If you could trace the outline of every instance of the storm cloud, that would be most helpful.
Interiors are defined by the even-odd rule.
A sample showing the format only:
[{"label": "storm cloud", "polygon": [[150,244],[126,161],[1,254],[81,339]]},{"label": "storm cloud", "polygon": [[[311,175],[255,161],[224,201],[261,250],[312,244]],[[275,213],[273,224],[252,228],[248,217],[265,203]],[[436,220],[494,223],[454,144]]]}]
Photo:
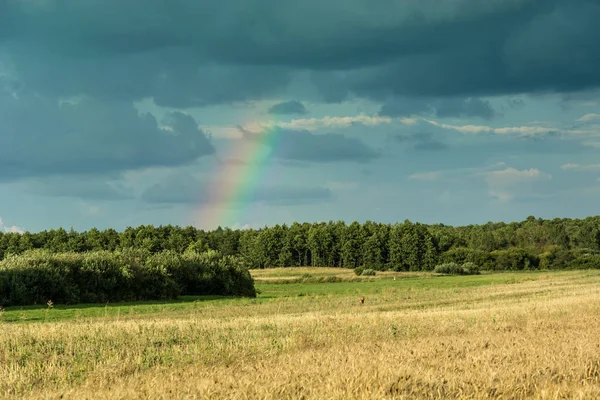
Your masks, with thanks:
[{"label": "storm cloud", "polygon": [[278,137],[276,145],[268,141],[263,140],[263,133],[250,132],[241,128],[246,140],[253,140],[264,141],[264,144],[271,147],[271,157],[279,159],[295,161],[304,161],[322,163],[345,162],[352,162],[365,163],[378,158],[382,155],[378,150],[374,149],[359,139],[336,133],[315,134],[307,130],[297,130],[275,127],[267,134]]},{"label": "storm cloud", "polygon": [[0,179],[7,180],[32,176],[42,176],[56,174],[100,174],[158,166],[178,166],[188,164],[203,156],[214,154],[214,147],[193,118],[180,112],[170,113],[162,125],[150,114],[140,114],[131,103],[112,102],[107,103],[85,98],[75,103],[59,103],[22,91],[12,95],[0,92],[0,119],[2,123],[0,138]]},{"label": "storm cloud", "polygon": [[[550,214],[596,212],[598,200],[591,197],[576,207],[562,200],[527,192],[528,176],[537,170],[554,178],[536,183],[535,192],[549,193],[572,184],[588,188],[598,177],[560,170],[564,164],[595,165],[598,159],[600,115],[600,3],[596,0],[411,0],[399,1],[329,0],[194,1],[190,0],[0,0],[0,196],[3,200],[3,216],[18,225],[40,228],[70,222],[84,225],[187,222],[184,215],[191,204],[206,201],[213,184],[218,186],[229,169],[267,174],[271,166],[279,178],[257,188],[253,201],[274,204],[320,203],[277,212],[266,211],[259,224],[291,219],[365,218],[470,220],[504,219],[528,211],[510,204],[524,196],[537,199],[532,211]],[[429,172],[478,166],[505,161],[507,170],[485,179],[445,182]],[[442,184],[463,186],[464,199],[458,200],[451,219],[432,195]],[[352,180],[357,187],[353,196],[334,197],[328,188]],[[490,196],[505,200],[501,207],[484,208]],[[260,141],[263,130],[277,140]],[[373,195],[385,199],[374,206]],[[406,178],[418,173],[421,181]]]},{"label": "storm cloud", "polygon": [[417,97],[417,98],[397,97],[385,102],[381,107],[379,115],[397,117],[417,115],[434,116],[439,118],[456,117],[468,117],[466,118],[478,117],[487,120],[492,119],[496,114],[496,112],[488,101],[477,98],[441,98],[441,99]]},{"label": "storm cloud", "polygon": [[278,103],[269,108],[268,113],[278,115],[286,115],[291,114],[302,115],[307,114],[307,110],[301,102],[294,100],[285,102]]},{"label": "storm cloud", "polygon": [[574,91],[598,86],[600,79],[599,56],[596,48],[600,33],[600,5],[594,0],[493,0],[482,2],[459,0],[444,3],[416,0],[392,3],[355,0],[322,2],[265,1],[257,4],[237,0],[232,2],[174,0],[170,2],[150,0],[143,4],[126,1],[69,0],[61,2],[4,2],[0,50],[18,73],[17,78],[41,91],[55,95],[87,94],[133,100],[153,96],[159,104],[180,107],[278,96],[299,73],[308,71],[325,100],[338,101],[352,94],[381,100],[396,96],[479,96],[540,91]]}]

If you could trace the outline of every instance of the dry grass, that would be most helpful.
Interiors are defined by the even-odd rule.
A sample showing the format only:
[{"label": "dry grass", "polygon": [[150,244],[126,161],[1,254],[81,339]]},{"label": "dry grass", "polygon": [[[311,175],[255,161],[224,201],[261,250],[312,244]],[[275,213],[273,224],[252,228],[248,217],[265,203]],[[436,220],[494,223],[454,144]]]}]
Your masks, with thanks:
[{"label": "dry grass", "polygon": [[430,272],[405,272],[383,271],[377,271],[375,276],[357,276],[352,269],[343,268],[321,267],[316,268],[312,267],[296,267],[292,268],[271,268],[250,270],[251,274],[257,283],[284,283],[287,281],[317,281],[321,278],[337,277],[340,282],[349,282],[372,281],[383,279],[388,279],[396,277],[397,279],[422,277],[434,275]]},{"label": "dry grass", "polygon": [[600,274],[595,272],[573,272],[557,274],[539,274],[537,279],[517,283],[466,288],[427,289],[408,291],[387,287],[360,306],[355,296],[317,296],[277,298],[269,301],[201,305],[176,313],[94,319],[34,324],[0,324],[0,398],[68,398],[79,399],[256,398],[267,399],[308,398],[331,399],[394,398],[600,398]]},{"label": "dry grass", "polygon": [[343,268],[319,267],[295,267],[291,268],[270,268],[249,270],[255,282],[259,284],[264,283],[268,284],[285,283],[322,283],[333,282],[332,278],[337,282],[372,282],[384,279],[400,279],[430,277],[434,275],[432,272],[406,272],[384,271],[377,271],[377,275],[365,276],[357,276],[353,269]]}]

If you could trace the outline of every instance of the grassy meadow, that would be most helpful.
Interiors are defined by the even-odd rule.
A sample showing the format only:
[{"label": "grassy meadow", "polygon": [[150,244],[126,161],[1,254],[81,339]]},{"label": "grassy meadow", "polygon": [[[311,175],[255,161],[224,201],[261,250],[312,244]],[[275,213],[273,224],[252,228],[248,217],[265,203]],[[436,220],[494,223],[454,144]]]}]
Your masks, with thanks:
[{"label": "grassy meadow", "polygon": [[[380,273],[372,277],[357,277],[352,270],[329,268],[290,268],[252,271],[259,294],[257,298],[183,297],[178,301],[66,306],[9,307],[0,313],[0,399],[79,399],[256,398],[264,399],[463,398],[600,398],[600,271],[524,272],[441,277],[430,273]],[[365,296],[365,304],[359,304],[359,297]]]}]

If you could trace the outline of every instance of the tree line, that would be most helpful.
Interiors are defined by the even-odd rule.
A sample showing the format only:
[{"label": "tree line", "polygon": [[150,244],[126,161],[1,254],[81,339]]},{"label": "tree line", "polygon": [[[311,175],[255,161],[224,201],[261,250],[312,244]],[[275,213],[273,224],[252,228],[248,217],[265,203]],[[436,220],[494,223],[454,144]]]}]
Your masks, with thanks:
[{"label": "tree line", "polygon": [[215,250],[226,256],[238,256],[250,268],[309,266],[326,266],[350,268],[362,267],[377,270],[415,271],[432,270],[437,264],[451,262],[460,263],[471,262],[483,269],[511,270],[528,269],[595,268],[600,266],[600,215],[583,219],[545,219],[530,217],[520,222],[459,226],[436,224],[429,225],[408,221],[392,224],[377,223],[372,221],[347,223],[340,221],[283,224],[259,229],[236,230],[227,228],[207,231],[190,227],[141,225],[127,228],[121,232],[111,229],[80,232],[61,228],[34,233],[0,233],[0,259],[10,254],[18,254],[34,249],[43,249],[57,253],[67,252],[116,251],[131,248],[141,249],[153,254],[168,251],[184,254],[185,250],[199,252]]}]

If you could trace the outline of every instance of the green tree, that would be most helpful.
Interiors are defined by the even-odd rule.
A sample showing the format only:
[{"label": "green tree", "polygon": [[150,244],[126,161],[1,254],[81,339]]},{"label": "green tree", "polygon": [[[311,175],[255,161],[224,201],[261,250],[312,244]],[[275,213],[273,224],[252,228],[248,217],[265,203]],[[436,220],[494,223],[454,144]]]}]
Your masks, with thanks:
[{"label": "green tree", "polygon": [[364,239],[362,227],[359,223],[355,221],[348,226],[344,230],[341,237],[342,242],[341,249],[342,266],[349,268],[355,268],[362,264],[361,250],[363,246]]}]

